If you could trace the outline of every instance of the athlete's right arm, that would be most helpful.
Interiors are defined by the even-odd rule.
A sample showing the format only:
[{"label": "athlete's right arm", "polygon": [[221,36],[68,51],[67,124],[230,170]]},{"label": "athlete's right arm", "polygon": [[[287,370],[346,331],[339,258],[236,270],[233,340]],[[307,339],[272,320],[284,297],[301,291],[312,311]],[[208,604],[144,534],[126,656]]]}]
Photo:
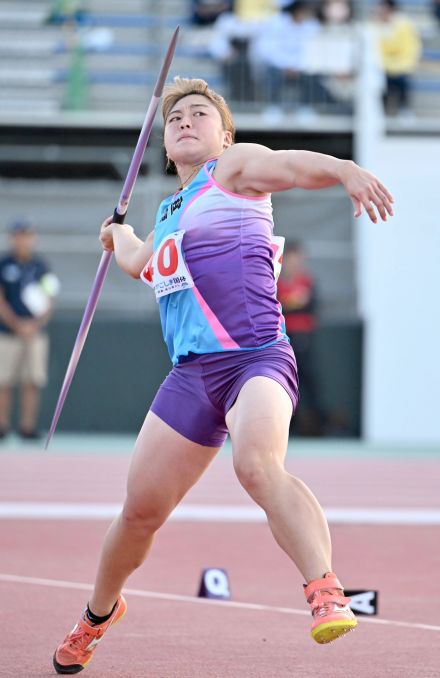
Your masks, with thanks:
[{"label": "athlete's right arm", "polygon": [[102,223],[100,234],[100,240],[104,249],[108,251],[114,251],[117,263],[121,269],[133,278],[139,278],[140,274],[153,253],[153,248],[154,230],[148,235],[145,241],[140,240],[134,233],[132,227],[127,224],[120,224],[112,223],[112,217],[110,217]]}]

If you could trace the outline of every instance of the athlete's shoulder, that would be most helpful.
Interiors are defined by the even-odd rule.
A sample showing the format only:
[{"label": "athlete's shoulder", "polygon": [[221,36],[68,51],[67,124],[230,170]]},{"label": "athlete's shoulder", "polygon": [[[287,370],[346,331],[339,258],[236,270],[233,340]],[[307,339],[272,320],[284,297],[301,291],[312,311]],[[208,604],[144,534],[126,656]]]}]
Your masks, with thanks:
[{"label": "athlete's shoulder", "polygon": [[267,192],[256,191],[250,186],[243,184],[242,178],[246,173],[249,166],[263,163],[273,151],[267,147],[260,144],[252,143],[239,143],[233,145],[224,151],[219,158],[217,164],[215,171],[215,177],[218,182],[231,191],[253,197],[267,194]]},{"label": "athlete's shoulder", "polygon": [[217,164],[219,166],[234,163],[246,162],[246,161],[270,150],[269,148],[261,144],[253,143],[243,143],[234,144],[226,149],[219,157]]}]

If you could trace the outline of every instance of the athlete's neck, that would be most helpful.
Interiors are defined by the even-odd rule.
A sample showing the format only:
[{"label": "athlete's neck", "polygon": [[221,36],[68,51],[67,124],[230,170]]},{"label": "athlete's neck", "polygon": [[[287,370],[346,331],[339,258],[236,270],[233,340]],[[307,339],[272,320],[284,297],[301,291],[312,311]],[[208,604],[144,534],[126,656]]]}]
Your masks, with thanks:
[{"label": "athlete's neck", "polygon": [[178,172],[178,176],[180,180],[180,184],[178,189],[179,191],[186,187],[190,183],[201,168],[206,163],[204,163],[193,166],[186,167]]},{"label": "athlete's neck", "polygon": [[206,163],[217,159],[218,156],[211,156],[199,163],[184,165],[176,165],[177,174],[180,182],[179,186],[177,190],[179,191],[186,187],[194,178],[198,172]]}]

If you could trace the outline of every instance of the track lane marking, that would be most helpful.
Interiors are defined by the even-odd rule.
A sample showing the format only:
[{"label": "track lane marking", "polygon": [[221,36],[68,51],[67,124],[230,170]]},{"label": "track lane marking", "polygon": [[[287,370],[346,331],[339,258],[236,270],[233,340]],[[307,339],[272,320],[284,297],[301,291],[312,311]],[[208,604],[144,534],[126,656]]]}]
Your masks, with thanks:
[{"label": "track lane marking", "polygon": [[[0,502],[0,519],[64,520],[105,520],[112,519],[121,512],[122,505],[117,503],[63,502]],[[440,510],[430,509],[388,508],[329,507],[324,510],[329,523],[365,525],[440,525]],[[182,503],[172,513],[169,520],[194,522],[259,523],[266,522],[266,516],[263,510],[255,505],[186,504]]]},{"label": "track lane marking", "polygon": [[[300,616],[310,616],[310,612],[300,609],[234,601],[224,601],[198,597],[141,590],[129,588],[123,588],[123,594],[152,599],[194,604],[213,605],[229,608],[277,613]],[[0,582],[23,584],[87,591],[92,591],[94,587],[90,584],[61,580],[21,576],[4,573],[0,573]],[[361,624],[366,623],[399,627],[429,631],[440,632],[440,626],[384,619],[361,617]]]}]

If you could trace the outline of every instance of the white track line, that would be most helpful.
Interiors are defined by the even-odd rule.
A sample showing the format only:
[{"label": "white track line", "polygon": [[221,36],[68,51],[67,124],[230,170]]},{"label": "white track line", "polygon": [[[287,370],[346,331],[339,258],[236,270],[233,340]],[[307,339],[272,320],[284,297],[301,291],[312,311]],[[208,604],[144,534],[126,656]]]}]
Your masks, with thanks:
[{"label": "white track line", "polygon": [[[121,505],[114,503],[10,502],[0,502],[0,519],[79,520],[106,520],[114,518],[121,511]],[[354,507],[334,508],[324,509],[329,523],[347,524],[382,525],[440,525],[440,510],[398,508],[394,509],[385,508],[365,509]],[[170,519],[176,521],[205,522],[227,522],[259,523],[266,521],[265,513],[257,506],[233,505],[182,504],[171,514]]]},{"label": "white track line", "polygon": [[[310,612],[300,609],[232,601],[225,601],[181,595],[126,588],[124,594],[145,598],[193,604],[213,605],[245,610],[261,611],[300,616],[309,616]],[[24,584],[87,591],[92,591],[94,585],[69,581],[20,576],[0,573],[0,582]],[[362,617],[361,622],[430,631],[440,632],[440,626],[366,617]]]}]

